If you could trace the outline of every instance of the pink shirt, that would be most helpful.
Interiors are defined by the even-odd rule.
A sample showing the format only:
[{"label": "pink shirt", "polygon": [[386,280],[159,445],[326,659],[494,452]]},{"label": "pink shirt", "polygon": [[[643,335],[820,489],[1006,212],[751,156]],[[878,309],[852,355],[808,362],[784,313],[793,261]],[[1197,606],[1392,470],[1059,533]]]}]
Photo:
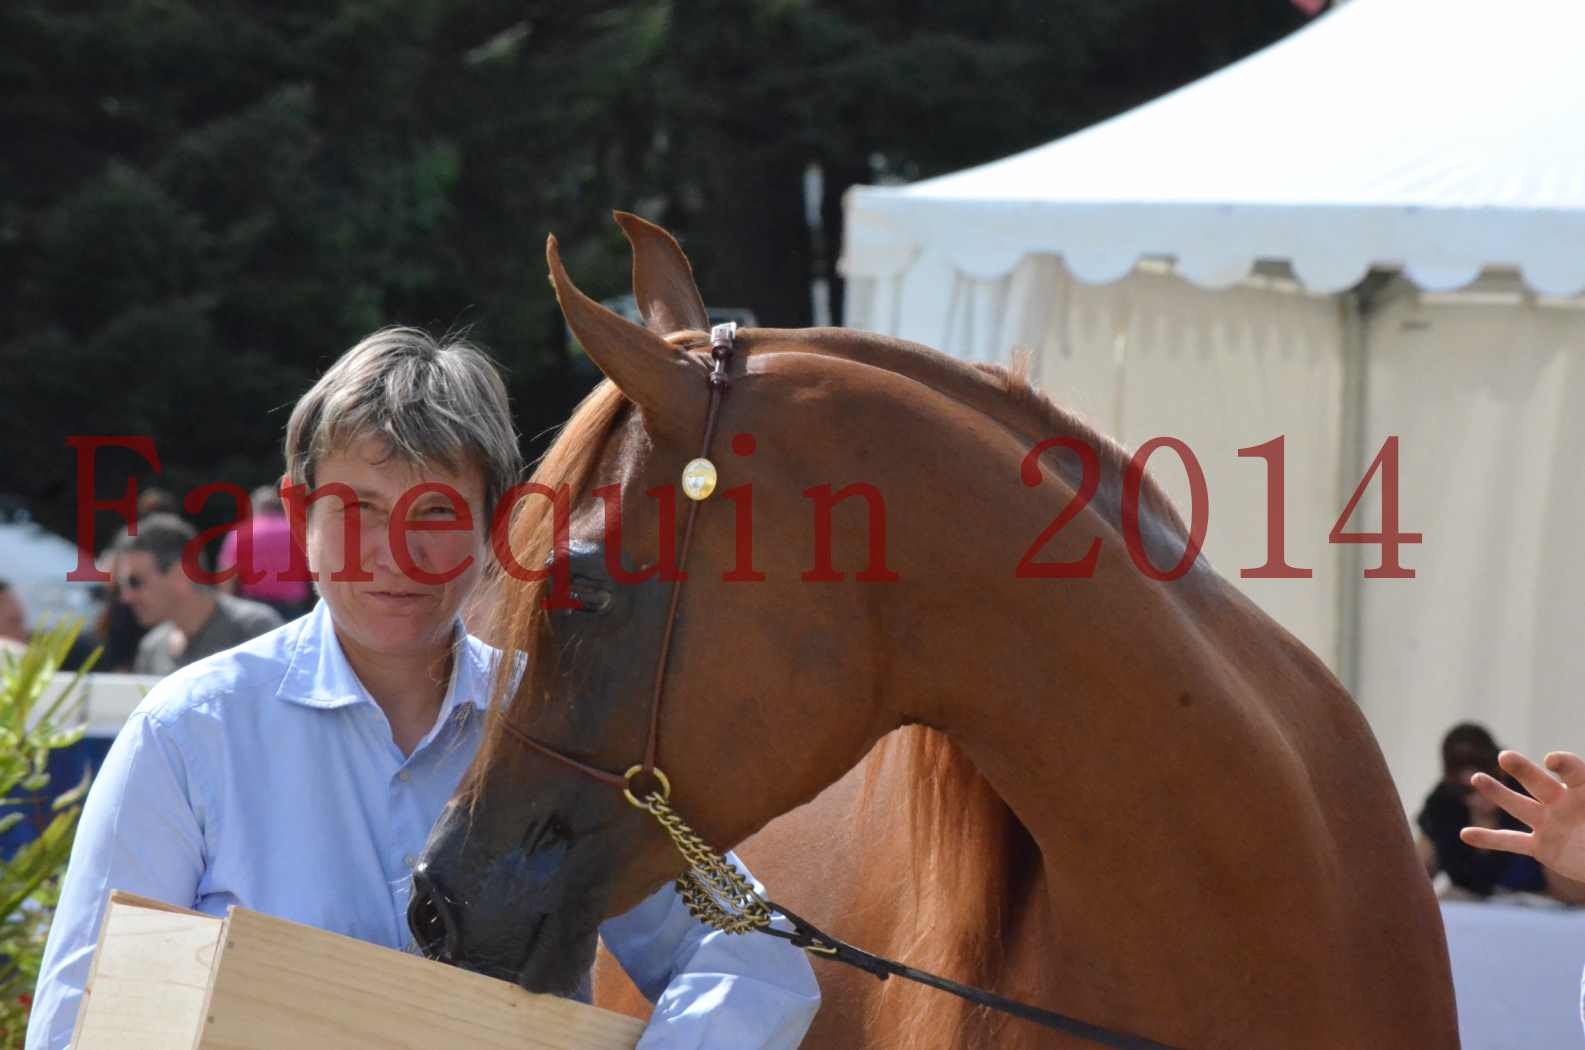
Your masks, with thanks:
[{"label": "pink shirt", "polygon": [[[278,577],[291,565],[292,542],[288,518],[278,514],[255,515],[251,518],[252,544],[250,569],[265,571],[264,577],[255,583],[239,582],[238,594],[249,599],[293,603],[306,602],[310,596],[310,584],[306,581],[283,580]],[[224,570],[237,562],[238,530],[227,533],[218,558],[217,569]]]}]

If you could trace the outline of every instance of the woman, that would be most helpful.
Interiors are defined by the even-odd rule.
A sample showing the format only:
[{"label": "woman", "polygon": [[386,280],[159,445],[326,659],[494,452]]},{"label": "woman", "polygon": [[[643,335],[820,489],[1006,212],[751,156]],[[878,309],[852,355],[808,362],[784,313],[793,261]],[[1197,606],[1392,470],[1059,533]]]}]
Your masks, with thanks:
[{"label": "woman", "polygon": [[1496,891],[1548,893],[1550,884],[1540,865],[1532,858],[1473,848],[1460,839],[1461,829],[1466,826],[1518,829],[1520,825],[1470,785],[1475,773],[1499,776],[1499,748],[1489,732],[1481,725],[1465,722],[1454,726],[1443,738],[1441,749],[1443,776],[1427,797],[1417,819],[1417,846],[1431,876],[1445,871],[1450,881],[1446,894],[1486,898]]},{"label": "woman", "polygon": [[[311,613],[275,631],[181,669],[153,689],[119,733],[86,801],[44,959],[27,1037],[27,1050],[63,1050],[69,1042],[108,890],[118,888],[217,915],[237,904],[394,948],[408,946],[409,872],[477,747],[497,652],[464,631],[458,613],[481,577],[491,521],[521,468],[503,385],[487,358],[464,343],[438,344],[419,330],[391,329],[372,334],[338,361],[298,403],[288,425],[283,499],[308,508],[292,522],[322,599]],[[670,886],[601,928],[608,946],[657,1005],[640,1049],[796,1047],[818,1005],[818,989],[802,953],[773,938],[725,937],[693,921]]]}]

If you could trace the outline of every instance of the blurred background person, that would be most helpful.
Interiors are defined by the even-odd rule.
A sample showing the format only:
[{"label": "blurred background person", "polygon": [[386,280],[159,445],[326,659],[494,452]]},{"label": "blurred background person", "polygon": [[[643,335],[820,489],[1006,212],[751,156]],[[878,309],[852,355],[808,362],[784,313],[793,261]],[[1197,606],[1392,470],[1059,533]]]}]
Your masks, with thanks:
[{"label": "blurred background person", "polygon": [[156,486],[143,489],[139,494],[136,506],[139,520],[157,514],[178,515],[179,509],[175,496],[168,490]]},{"label": "blurred background person", "polygon": [[1492,775],[1477,775],[1472,782],[1476,792],[1517,820],[1522,830],[1496,830],[1480,826],[1465,827],[1461,837],[1471,845],[1532,857],[1541,862],[1547,870],[1572,879],[1585,880],[1585,759],[1571,752],[1550,752],[1544,757],[1545,770],[1519,752],[1505,751],[1498,757],[1503,770],[1522,784],[1528,795],[1512,790]]},{"label": "blurred background person", "polygon": [[132,611],[123,600],[116,572],[116,549],[127,531],[124,527],[113,540],[99,560],[99,569],[111,577],[105,588],[105,600],[92,631],[104,646],[104,652],[97,670],[108,672],[130,672],[140,643],[149,630],[139,623]]},{"label": "blurred background person", "polygon": [[25,644],[28,638],[25,613],[19,599],[8,581],[0,578],[0,638]]},{"label": "blurred background person", "polygon": [[[100,569],[112,578],[106,586],[105,601],[92,632],[105,648],[96,670],[108,672],[128,672],[132,670],[139,646],[149,629],[140,623],[122,597],[115,567],[116,553],[129,533],[124,526],[107,547],[100,561]],[[140,492],[136,506],[139,520],[156,514],[177,515],[177,505],[174,496],[161,487],[148,487]]]},{"label": "blurred background person", "polygon": [[1467,826],[1493,830],[1516,830],[1525,827],[1488,797],[1474,789],[1473,780],[1480,773],[1514,787],[1518,786],[1499,765],[1500,748],[1485,726],[1467,722],[1454,725],[1445,736],[1441,746],[1443,777],[1431,790],[1417,818],[1417,845],[1429,876],[1445,873],[1449,882],[1438,891],[1442,897],[1487,898],[1497,893],[1511,892],[1545,894],[1570,903],[1585,903],[1581,885],[1546,871],[1533,857],[1474,847],[1463,840],[1460,833]]},{"label": "blurred background person", "polygon": [[[197,538],[195,528],[171,514],[157,514],[139,521],[137,536],[126,534],[116,540],[114,576],[122,598],[141,625],[150,629],[139,645],[132,669],[137,673],[163,675],[203,657],[225,650],[283,624],[281,616],[269,606],[223,593],[189,579],[182,565],[182,550]],[[201,566],[208,560],[200,555]]]},{"label": "blurred background person", "polygon": [[[0,579],[0,651],[22,652],[33,636],[27,625],[27,613],[17,589],[7,579]],[[81,668],[94,649],[92,640],[80,632],[61,663],[61,670],[74,671]]]},{"label": "blurred background person", "polygon": [[216,561],[218,570],[223,571],[237,565],[240,529],[246,528],[251,530],[250,573],[261,571],[265,574],[253,583],[233,575],[219,585],[224,592],[270,606],[285,620],[295,619],[311,610],[313,603],[313,594],[308,580],[282,579],[291,564],[294,546],[289,524],[280,495],[272,485],[256,487],[251,494],[251,517],[248,521],[226,535]]},{"label": "blurred background person", "polygon": [[0,652],[10,652],[19,654],[25,647],[27,637],[25,612],[17,595],[7,580],[0,579]]}]

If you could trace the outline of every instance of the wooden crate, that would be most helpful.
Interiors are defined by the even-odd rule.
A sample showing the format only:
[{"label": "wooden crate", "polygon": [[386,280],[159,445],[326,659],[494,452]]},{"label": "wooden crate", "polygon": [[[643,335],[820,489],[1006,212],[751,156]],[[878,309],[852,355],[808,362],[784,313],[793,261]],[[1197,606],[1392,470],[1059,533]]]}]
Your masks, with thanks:
[{"label": "wooden crate", "polygon": [[118,891],[111,894],[72,1044],[75,1050],[431,1050],[632,1050],[644,1026],[630,1018],[568,1000],[531,994],[509,983],[242,908],[232,908],[224,920]]}]

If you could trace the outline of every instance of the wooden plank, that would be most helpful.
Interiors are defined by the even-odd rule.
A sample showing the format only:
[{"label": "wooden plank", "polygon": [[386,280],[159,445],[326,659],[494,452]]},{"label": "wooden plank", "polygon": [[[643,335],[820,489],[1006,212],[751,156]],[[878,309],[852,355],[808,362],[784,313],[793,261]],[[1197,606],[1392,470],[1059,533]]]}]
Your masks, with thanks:
[{"label": "wooden plank", "polygon": [[129,894],[113,892],[108,901],[71,1045],[76,1050],[186,1050],[195,1044],[212,968],[224,923],[221,919]]},{"label": "wooden plank", "polygon": [[163,911],[176,914],[199,917],[219,924],[223,919],[189,908],[181,907],[167,902],[121,890],[112,890],[109,895],[109,906],[119,905]]},{"label": "wooden plank", "polygon": [[232,908],[224,924],[216,970],[195,1050],[433,1050],[438,1046],[472,1050],[633,1050],[644,1026],[634,1019],[568,1000],[530,994],[509,983],[242,908]]}]

